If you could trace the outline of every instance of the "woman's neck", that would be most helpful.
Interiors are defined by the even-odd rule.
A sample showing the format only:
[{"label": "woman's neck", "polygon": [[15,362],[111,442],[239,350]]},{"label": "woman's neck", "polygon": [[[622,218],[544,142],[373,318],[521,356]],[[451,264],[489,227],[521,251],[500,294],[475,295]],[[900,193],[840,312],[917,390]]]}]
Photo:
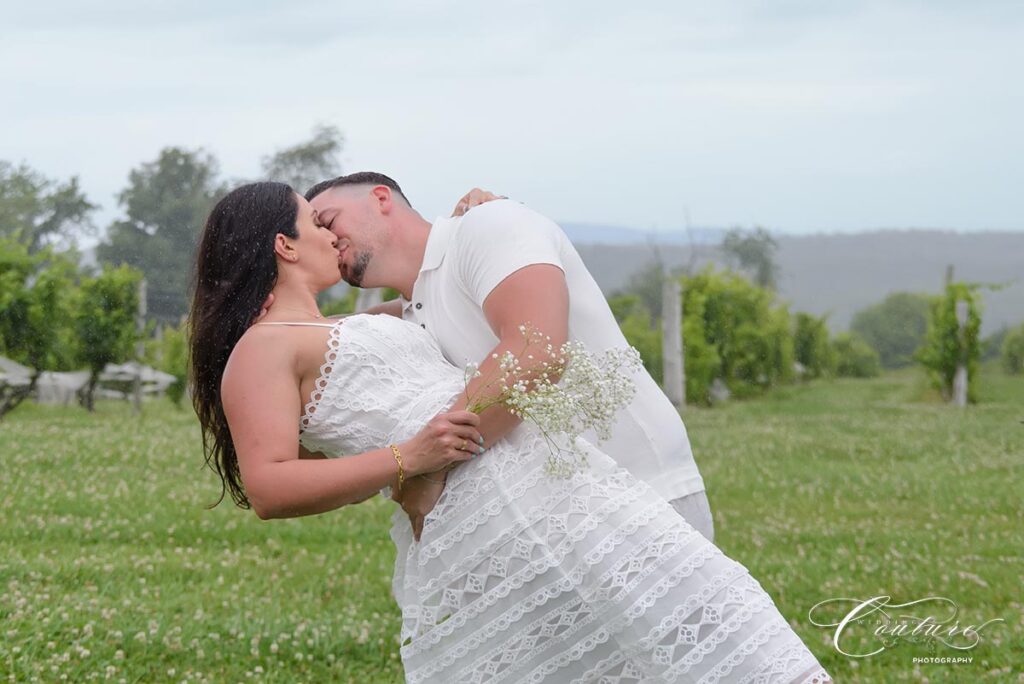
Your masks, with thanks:
[{"label": "woman's neck", "polygon": [[266,320],[285,320],[298,318],[307,319],[322,318],[315,296],[312,292],[294,288],[277,286],[272,291],[274,299],[267,313]]}]

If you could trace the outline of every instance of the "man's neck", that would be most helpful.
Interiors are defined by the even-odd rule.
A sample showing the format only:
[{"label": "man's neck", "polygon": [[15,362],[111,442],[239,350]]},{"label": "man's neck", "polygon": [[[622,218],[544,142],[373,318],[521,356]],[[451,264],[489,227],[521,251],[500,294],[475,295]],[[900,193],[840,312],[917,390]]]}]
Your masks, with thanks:
[{"label": "man's neck", "polygon": [[413,214],[408,219],[408,224],[398,233],[405,238],[397,251],[400,257],[397,264],[399,276],[395,280],[395,289],[407,300],[412,299],[412,291],[422,266],[425,252],[432,225],[418,214]]}]

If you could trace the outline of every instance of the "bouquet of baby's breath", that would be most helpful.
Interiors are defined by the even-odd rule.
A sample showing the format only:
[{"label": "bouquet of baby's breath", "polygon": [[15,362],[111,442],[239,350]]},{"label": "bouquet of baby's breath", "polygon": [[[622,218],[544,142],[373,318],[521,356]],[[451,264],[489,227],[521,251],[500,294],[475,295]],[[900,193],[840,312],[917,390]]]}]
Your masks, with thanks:
[{"label": "bouquet of baby's breath", "polygon": [[[512,413],[537,427],[549,445],[548,473],[566,477],[587,464],[585,454],[577,447],[577,437],[589,430],[594,430],[601,441],[610,438],[616,412],[631,402],[636,390],[631,376],[642,366],[639,353],[632,347],[610,349],[598,354],[587,351],[580,342],[571,341],[554,350],[548,336],[527,325],[520,325],[525,344],[518,355],[506,350],[503,356],[493,355],[500,365],[469,398],[468,410],[478,414],[494,405],[501,405]],[[481,376],[478,364],[470,364],[466,369],[465,379],[467,387],[472,379]]]}]

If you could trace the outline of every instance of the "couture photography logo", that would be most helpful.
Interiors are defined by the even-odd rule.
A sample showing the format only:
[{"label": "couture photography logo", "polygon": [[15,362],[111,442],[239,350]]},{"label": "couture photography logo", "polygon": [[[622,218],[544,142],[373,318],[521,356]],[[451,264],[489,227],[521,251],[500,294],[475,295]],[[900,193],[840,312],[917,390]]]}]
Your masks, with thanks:
[{"label": "couture photography logo", "polygon": [[973,657],[968,653],[984,640],[983,631],[994,623],[1006,623],[1003,618],[969,621],[959,618],[960,608],[952,599],[939,596],[932,596],[903,603],[894,603],[891,596],[882,595],[866,599],[846,598],[834,598],[819,602],[808,611],[808,618],[816,626],[833,630],[832,644],[838,652],[851,658],[868,658],[904,644],[910,644],[918,654],[911,659],[916,663],[964,664],[973,662]]}]

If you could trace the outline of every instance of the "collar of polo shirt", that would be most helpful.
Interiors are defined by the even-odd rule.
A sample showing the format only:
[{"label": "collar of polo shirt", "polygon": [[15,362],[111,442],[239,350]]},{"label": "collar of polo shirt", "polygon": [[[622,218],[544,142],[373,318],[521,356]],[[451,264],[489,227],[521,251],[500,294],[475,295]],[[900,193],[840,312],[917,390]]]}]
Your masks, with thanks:
[{"label": "collar of polo shirt", "polygon": [[[419,272],[420,276],[424,273],[438,268],[442,263],[448,247],[455,224],[458,219],[439,217],[431,227],[425,247],[423,259]],[[403,312],[412,306],[413,302],[399,295],[402,301]],[[413,292],[415,292],[419,279],[419,277],[413,287]]]}]

